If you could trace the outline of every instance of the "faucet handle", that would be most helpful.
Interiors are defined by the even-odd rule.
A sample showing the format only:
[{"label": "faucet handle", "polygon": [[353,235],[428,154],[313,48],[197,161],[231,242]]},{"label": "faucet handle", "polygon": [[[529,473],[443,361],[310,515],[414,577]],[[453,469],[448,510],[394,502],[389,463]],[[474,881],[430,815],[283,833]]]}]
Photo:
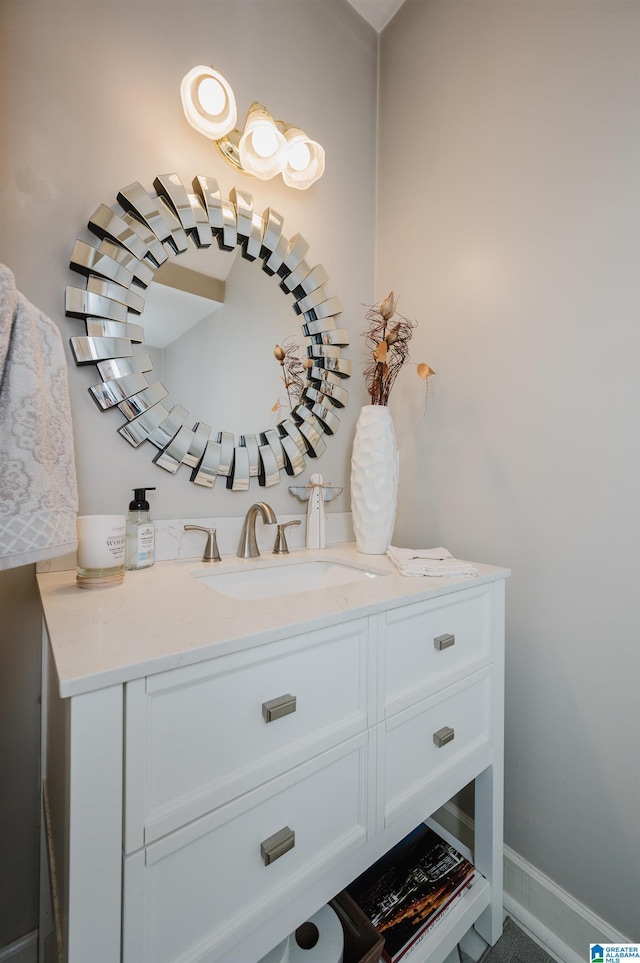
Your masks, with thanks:
[{"label": "faucet handle", "polygon": [[273,554],[288,554],[289,550],[286,539],[285,528],[292,526],[300,525],[301,523],[300,519],[296,519],[285,523],[279,523],[277,526],[277,532],[276,539],[273,551]]},{"label": "faucet handle", "polygon": [[196,525],[184,525],[184,531],[201,531],[207,534],[207,538],[202,558],[202,561],[221,561],[221,557],[218,548],[215,528],[209,528]]}]

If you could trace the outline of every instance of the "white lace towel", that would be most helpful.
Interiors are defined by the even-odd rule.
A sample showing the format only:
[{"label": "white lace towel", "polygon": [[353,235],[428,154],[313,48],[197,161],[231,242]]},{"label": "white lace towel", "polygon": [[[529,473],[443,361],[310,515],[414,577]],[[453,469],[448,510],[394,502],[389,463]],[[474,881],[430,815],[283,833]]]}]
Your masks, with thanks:
[{"label": "white lace towel", "polygon": [[0,263],[0,570],[27,564],[75,551],[76,546],[77,486],[66,365],[61,337],[56,325],[17,291],[13,273]]},{"label": "white lace towel", "polygon": [[449,551],[441,547],[430,549],[408,549],[389,546],[387,554],[402,576],[464,577],[477,575],[478,571],[472,564],[453,558]]}]

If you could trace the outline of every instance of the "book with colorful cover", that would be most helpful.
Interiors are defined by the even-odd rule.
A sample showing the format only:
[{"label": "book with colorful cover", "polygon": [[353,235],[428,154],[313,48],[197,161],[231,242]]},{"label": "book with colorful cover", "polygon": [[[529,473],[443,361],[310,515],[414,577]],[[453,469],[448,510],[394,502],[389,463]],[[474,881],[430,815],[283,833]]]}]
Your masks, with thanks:
[{"label": "book with colorful cover", "polygon": [[385,939],[383,958],[387,963],[397,963],[438,919],[455,899],[470,885],[475,874],[474,866],[452,846],[426,825],[422,824],[347,887],[347,891]]},{"label": "book with colorful cover", "polygon": [[458,900],[463,896],[467,889],[479,875],[476,870],[472,875],[460,889],[451,897],[428,923],[419,930],[411,942],[404,947],[396,959],[405,963],[409,956],[432,932],[449,914],[455,907]]}]

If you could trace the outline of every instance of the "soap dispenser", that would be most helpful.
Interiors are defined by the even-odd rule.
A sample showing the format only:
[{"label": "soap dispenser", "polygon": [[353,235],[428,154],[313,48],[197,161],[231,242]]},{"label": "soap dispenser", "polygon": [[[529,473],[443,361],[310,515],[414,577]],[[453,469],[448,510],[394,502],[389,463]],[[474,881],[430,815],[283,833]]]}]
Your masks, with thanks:
[{"label": "soap dispenser", "polygon": [[134,488],[134,498],[129,505],[126,528],[126,538],[125,569],[130,570],[137,570],[153,566],[155,559],[155,531],[153,523],[150,518],[150,508],[145,492],[155,490],[155,486],[151,488]]}]

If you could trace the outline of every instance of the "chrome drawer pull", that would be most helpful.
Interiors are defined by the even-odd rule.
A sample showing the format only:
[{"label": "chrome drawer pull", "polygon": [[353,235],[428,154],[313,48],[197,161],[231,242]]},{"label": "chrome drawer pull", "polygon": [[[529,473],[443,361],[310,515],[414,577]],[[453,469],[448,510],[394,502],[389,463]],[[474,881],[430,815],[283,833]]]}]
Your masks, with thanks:
[{"label": "chrome drawer pull", "polygon": [[440,748],[453,740],[455,735],[454,729],[450,727],[446,726],[433,733],[433,741],[437,748]]},{"label": "chrome drawer pull", "polygon": [[262,704],[262,714],[266,723],[269,723],[296,711],[296,697],[289,694],[286,694],[268,701]]},{"label": "chrome drawer pull", "polygon": [[443,650],[454,645],[455,643],[455,635],[448,633],[446,633],[434,638],[434,647],[439,651]]},{"label": "chrome drawer pull", "polygon": [[295,832],[287,826],[277,832],[267,839],[262,842],[260,847],[262,856],[265,866],[269,865],[290,850],[295,847]]}]

